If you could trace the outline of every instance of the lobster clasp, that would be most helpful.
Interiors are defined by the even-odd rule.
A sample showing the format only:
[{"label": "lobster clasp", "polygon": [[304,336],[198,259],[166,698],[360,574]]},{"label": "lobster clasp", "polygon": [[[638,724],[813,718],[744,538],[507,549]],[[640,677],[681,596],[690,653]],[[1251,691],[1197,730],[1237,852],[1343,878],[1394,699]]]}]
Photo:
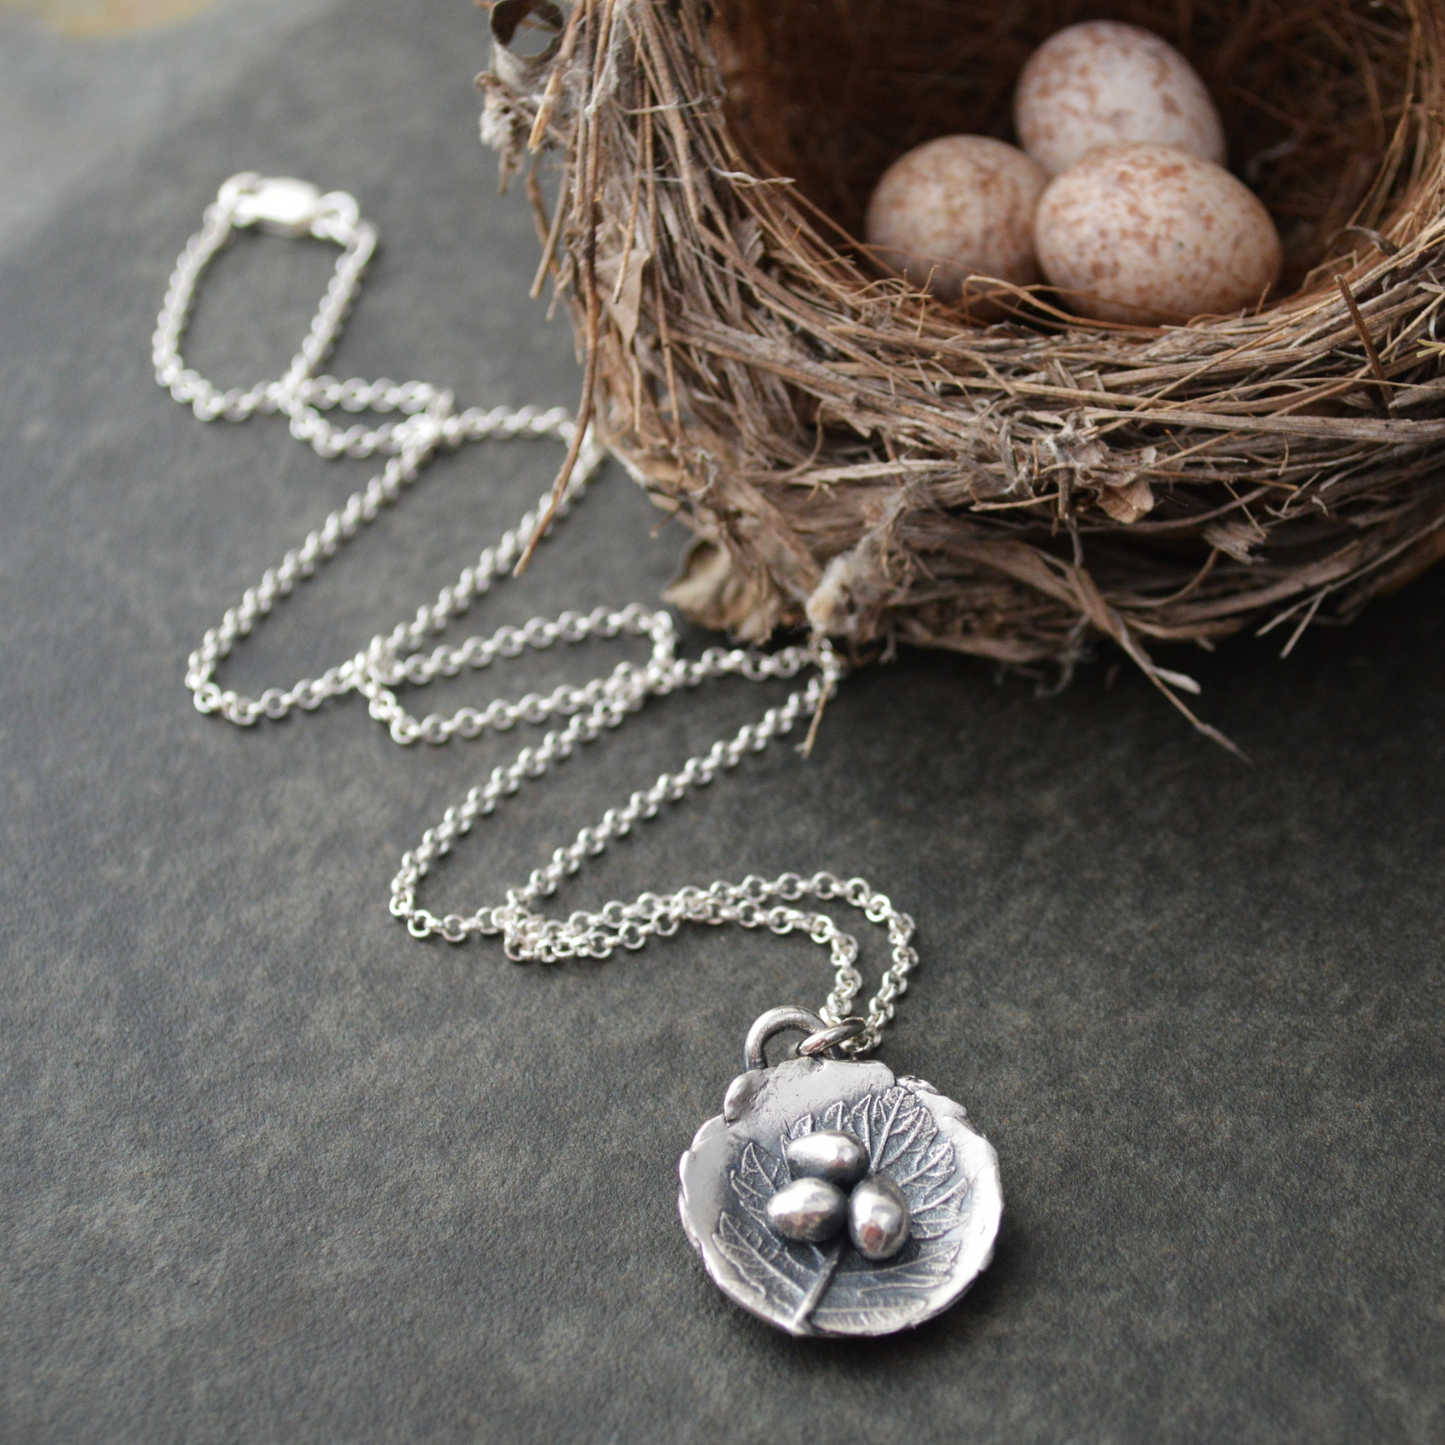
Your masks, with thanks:
[{"label": "lobster clasp", "polygon": [[343,192],[321,193],[318,187],[307,181],[289,177],[265,177],[247,173],[231,178],[222,188],[219,199],[230,206],[233,224],[240,228],[256,225],[270,234],[295,238],[309,235],[345,243],[358,224],[359,210],[355,199]]}]

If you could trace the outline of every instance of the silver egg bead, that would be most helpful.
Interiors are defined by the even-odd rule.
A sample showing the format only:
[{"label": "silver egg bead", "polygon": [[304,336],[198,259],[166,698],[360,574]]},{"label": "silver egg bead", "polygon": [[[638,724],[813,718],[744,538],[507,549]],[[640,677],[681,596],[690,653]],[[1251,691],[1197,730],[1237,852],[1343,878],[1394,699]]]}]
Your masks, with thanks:
[{"label": "silver egg bead", "polygon": [[858,1252],[871,1261],[887,1260],[897,1254],[908,1241],[910,1230],[910,1213],[907,1200],[897,1186],[887,1177],[876,1175],[863,1181],[852,1192],[848,1205],[850,1237]]},{"label": "silver egg bead", "polygon": [[786,1145],[784,1153],[793,1176],[824,1179],[845,1189],[857,1182],[867,1173],[870,1161],[868,1150],[857,1136],[845,1130],[819,1130],[794,1139]]},{"label": "silver egg bead", "polygon": [[788,1239],[808,1243],[819,1243],[830,1239],[842,1229],[848,1217],[848,1199],[837,1186],[823,1179],[807,1177],[796,1179],[773,1194],[766,1204],[766,1214],[773,1231]]}]

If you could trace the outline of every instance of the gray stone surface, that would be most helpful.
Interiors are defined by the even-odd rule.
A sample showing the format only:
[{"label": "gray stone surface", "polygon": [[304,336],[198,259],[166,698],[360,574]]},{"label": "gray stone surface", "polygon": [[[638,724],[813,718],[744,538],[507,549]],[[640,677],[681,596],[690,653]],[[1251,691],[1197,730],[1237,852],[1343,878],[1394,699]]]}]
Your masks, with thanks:
[{"label": "gray stone surface", "polygon": [[[165,0],[0,0],[0,251],[34,233],[73,190],[105,171],[128,167],[155,136],[182,128],[189,114],[221,90],[233,90],[294,29],[338,3],[333,0]],[[168,15],[193,9],[186,23],[159,23]]]},{"label": "gray stone surface", "polygon": [[[493,951],[415,945],[384,911],[385,888],[401,851],[518,738],[403,753],[352,703],[246,734],[194,714],[180,683],[186,653],[222,609],[366,473],[313,458],[272,423],[204,429],[152,386],[146,342],[171,260],[221,177],[242,167],[294,172],[358,192],[386,244],[337,369],[452,383],[463,400],[572,400],[571,340],[524,298],[535,247],[520,198],[496,199],[468,82],[485,54],[470,6],[359,0],[298,28],[0,262],[0,600],[3,656],[0,953],[0,1437],[8,1442],[437,1441],[1437,1441],[1445,1439],[1445,1113],[1441,865],[1445,858],[1445,577],[1383,602],[1350,631],[1310,635],[1288,661],[1251,641],[1176,660],[1204,682],[1203,709],[1253,757],[1249,768],[1191,734],[1134,674],[1097,667],[1052,699],[974,662],[914,655],[849,682],[809,763],[779,748],[666,815],[573,884],[561,906],[715,877],[823,866],[865,874],[918,916],[924,963],[882,1057],[963,1099],[1001,1154],[1007,1207],[997,1262],[961,1306],[909,1338],[859,1345],[787,1340],[731,1307],[709,1284],[676,1223],[675,1161],[736,1070],[743,1030],[765,1006],[821,1000],[824,974],[810,945],[708,931],[600,966],[516,969]],[[323,666],[426,599],[547,481],[554,452],[518,447],[463,452],[270,623],[226,674],[250,688]],[[516,803],[447,862],[428,893],[446,906],[492,896],[572,829],[760,706],[759,690],[732,684],[655,705]],[[529,576],[472,616],[478,628],[566,606],[655,595],[679,544],[615,468]],[[197,320],[195,360],[239,381],[284,357],[325,274],[325,252],[249,240],[227,257]],[[598,664],[574,653],[535,665],[533,682]],[[503,678],[448,683],[445,698],[484,698]]]}]

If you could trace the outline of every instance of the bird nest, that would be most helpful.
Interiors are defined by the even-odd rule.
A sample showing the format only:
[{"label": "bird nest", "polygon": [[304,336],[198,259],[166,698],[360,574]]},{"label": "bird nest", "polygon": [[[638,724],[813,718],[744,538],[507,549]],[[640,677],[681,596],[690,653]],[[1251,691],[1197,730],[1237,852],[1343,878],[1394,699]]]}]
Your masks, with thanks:
[{"label": "bird nest", "polygon": [[[501,152],[503,177],[525,173],[543,247],[536,291],[551,277],[572,312],[586,366],[582,407],[638,481],[697,534],[670,597],[693,619],[751,640],[802,625],[868,656],[905,642],[1069,670],[1101,638],[1113,639],[1178,703],[1190,680],[1153,664],[1156,647],[1282,626],[1289,645],[1312,620],[1342,619],[1445,554],[1445,342],[1436,338],[1445,284],[1445,18],[1439,0],[581,0],[565,13],[547,0],[503,0],[493,7],[494,66],[483,77],[483,137]],[[1009,137],[1012,88],[1031,50],[1064,25],[1102,16],[1149,27],[1180,48],[1205,79],[1225,120],[1233,167],[1272,211],[1286,251],[1282,284],[1253,311],[1153,329],[1085,322],[1061,310],[1046,288],[1015,289],[1009,319],[981,326],[878,266],[859,239],[869,191],[893,159],[924,139],[952,132]]]}]

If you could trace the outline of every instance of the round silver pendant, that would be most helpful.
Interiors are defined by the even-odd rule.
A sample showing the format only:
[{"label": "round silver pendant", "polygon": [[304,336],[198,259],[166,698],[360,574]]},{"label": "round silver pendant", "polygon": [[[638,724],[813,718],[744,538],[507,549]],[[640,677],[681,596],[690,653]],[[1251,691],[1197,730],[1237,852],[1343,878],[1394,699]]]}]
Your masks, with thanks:
[{"label": "round silver pendant", "polygon": [[[741,1307],[796,1336],[875,1336],[918,1325],[954,1304],[990,1261],[1002,1211],[1002,1194],[996,1152],[967,1122],[964,1108],[918,1078],[897,1077],[882,1063],[829,1057],[824,1023],[806,1010],[790,1008],[764,1014],[749,1033],[746,1071],[729,1085],[722,1114],[705,1122],[681,1159],[679,1206],[683,1227],[716,1284]],[[824,1042],[824,1049],[766,1066],[761,1046],[772,1033],[797,1028]]]}]

